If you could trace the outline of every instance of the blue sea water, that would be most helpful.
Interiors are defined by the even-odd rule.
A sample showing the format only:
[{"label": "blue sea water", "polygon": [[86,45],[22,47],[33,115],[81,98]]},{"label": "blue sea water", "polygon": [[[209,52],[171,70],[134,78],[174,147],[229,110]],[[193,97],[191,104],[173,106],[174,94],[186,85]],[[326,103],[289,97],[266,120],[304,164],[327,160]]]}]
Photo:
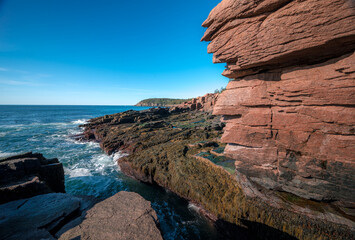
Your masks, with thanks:
[{"label": "blue sea water", "polygon": [[197,207],[172,193],[159,187],[145,184],[130,178],[121,173],[115,161],[121,156],[118,152],[110,157],[102,151],[97,143],[75,141],[72,136],[83,132],[78,126],[91,118],[131,110],[142,110],[146,107],[122,106],[14,106],[0,105],[0,157],[6,156],[29,151],[42,153],[47,158],[58,158],[63,164],[65,172],[65,179],[66,191],[71,194],[80,195],[92,195],[102,199],[107,198],[122,190],[136,192],[151,202],[158,215],[162,232],[164,239],[220,239],[221,236],[210,221],[198,213]]}]

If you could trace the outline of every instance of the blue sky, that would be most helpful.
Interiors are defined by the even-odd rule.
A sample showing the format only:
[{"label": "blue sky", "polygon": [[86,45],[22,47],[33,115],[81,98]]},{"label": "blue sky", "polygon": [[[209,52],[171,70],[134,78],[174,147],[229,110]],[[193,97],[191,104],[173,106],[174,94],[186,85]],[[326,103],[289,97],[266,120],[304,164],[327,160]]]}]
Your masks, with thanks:
[{"label": "blue sky", "polygon": [[178,0],[174,1],[166,0],[104,0],[100,1],[86,0],[61,1],[57,0],[0,0],[0,104],[53,104],[74,105],[78,104],[89,105],[133,105],[141,99],[155,97],[186,98],[199,96],[226,85],[229,80],[221,75],[225,64],[212,64],[212,55],[207,54],[207,42],[199,42],[205,29],[200,26],[213,8],[218,4],[221,0]]}]

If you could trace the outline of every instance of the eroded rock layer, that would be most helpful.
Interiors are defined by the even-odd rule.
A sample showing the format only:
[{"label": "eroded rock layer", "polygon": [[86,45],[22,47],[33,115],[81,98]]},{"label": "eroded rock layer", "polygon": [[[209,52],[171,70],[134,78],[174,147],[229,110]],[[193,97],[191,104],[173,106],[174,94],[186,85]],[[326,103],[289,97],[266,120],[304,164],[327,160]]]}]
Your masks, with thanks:
[{"label": "eroded rock layer", "polygon": [[291,66],[299,64],[319,62],[335,56],[337,57],[354,50],[355,28],[354,0],[305,0],[301,1],[293,0],[223,0],[210,14],[203,26],[208,28],[202,40],[211,42],[208,47],[208,53],[214,53],[213,59],[215,63],[227,62],[227,68],[223,74],[228,77],[234,78],[271,69],[278,69],[282,66]]},{"label": "eroded rock layer", "polygon": [[[236,159],[237,176],[247,194],[254,195],[257,188],[261,186],[270,189],[285,191],[310,199],[333,201],[339,201],[340,205],[353,209],[355,196],[355,106],[355,16],[354,1],[348,0],[319,1],[315,0],[296,1],[278,0],[250,1],[242,0],[223,0],[211,13],[203,25],[208,28],[202,40],[211,41],[207,50],[214,54],[214,62],[227,62],[227,68],[223,74],[231,79],[226,90],[219,96],[213,114],[223,115],[226,125],[222,141],[229,144],[224,151]],[[347,212],[353,215],[353,210]]]},{"label": "eroded rock layer", "polygon": [[209,93],[202,96],[195,98],[190,99],[192,100],[186,101],[178,105],[171,107],[172,110],[177,109],[187,110],[196,111],[196,110],[199,111],[212,112],[213,110],[214,105],[216,104],[219,93]]},{"label": "eroded rock layer", "polygon": [[31,197],[41,194],[56,192],[65,192],[64,177],[64,172],[62,164],[56,158],[52,159],[45,159],[42,154],[29,152],[1,159],[0,160],[0,204],[15,200]]}]

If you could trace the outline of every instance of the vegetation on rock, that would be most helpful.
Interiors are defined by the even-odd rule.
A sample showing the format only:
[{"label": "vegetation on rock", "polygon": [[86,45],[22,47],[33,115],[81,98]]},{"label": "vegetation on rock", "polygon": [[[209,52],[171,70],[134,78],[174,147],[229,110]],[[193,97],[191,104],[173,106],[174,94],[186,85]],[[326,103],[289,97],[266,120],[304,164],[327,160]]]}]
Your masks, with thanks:
[{"label": "vegetation on rock", "polygon": [[168,106],[180,104],[186,101],[188,101],[191,99],[180,99],[162,98],[148,98],[150,99],[145,99],[136,104],[136,106]]},{"label": "vegetation on rock", "polygon": [[118,160],[122,171],[128,175],[145,182],[155,183],[173,191],[183,197],[198,203],[215,216],[215,217],[237,225],[247,230],[247,234],[256,239],[270,239],[282,236],[289,239],[295,237],[305,239],[324,239],[351,238],[351,232],[347,227],[322,220],[316,220],[293,212],[287,199],[280,203],[278,208],[267,205],[262,199],[246,197],[241,187],[232,172],[220,165],[221,158],[203,158],[205,153],[217,154],[224,145],[219,142],[222,132],[223,125],[216,116],[201,112],[170,112],[166,109],[156,108],[139,112],[133,111],[111,115],[91,120],[85,127],[84,139],[97,139],[108,154],[119,150],[130,154]]}]

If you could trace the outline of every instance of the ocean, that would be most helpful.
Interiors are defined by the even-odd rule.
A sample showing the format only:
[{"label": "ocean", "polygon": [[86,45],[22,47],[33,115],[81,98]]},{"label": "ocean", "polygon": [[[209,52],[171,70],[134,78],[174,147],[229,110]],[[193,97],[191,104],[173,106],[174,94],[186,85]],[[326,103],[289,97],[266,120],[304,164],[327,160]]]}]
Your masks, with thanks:
[{"label": "ocean", "polygon": [[131,110],[140,110],[147,109],[147,107],[124,106],[34,106],[0,105],[0,157],[31,151],[41,153],[47,158],[58,158],[65,168],[65,184],[67,193],[78,195],[92,195],[102,199],[109,197],[120,191],[131,191],[139,194],[151,202],[154,209],[157,213],[164,239],[221,239],[222,237],[209,219],[199,213],[197,207],[171,192],[160,187],[139,182],[124,175],[115,162],[121,155],[117,153],[111,156],[106,155],[100,148],[98,143],[90,142],[81,142],[74,140],[72,136],[84,131],[78,126],[91,118]]}]

